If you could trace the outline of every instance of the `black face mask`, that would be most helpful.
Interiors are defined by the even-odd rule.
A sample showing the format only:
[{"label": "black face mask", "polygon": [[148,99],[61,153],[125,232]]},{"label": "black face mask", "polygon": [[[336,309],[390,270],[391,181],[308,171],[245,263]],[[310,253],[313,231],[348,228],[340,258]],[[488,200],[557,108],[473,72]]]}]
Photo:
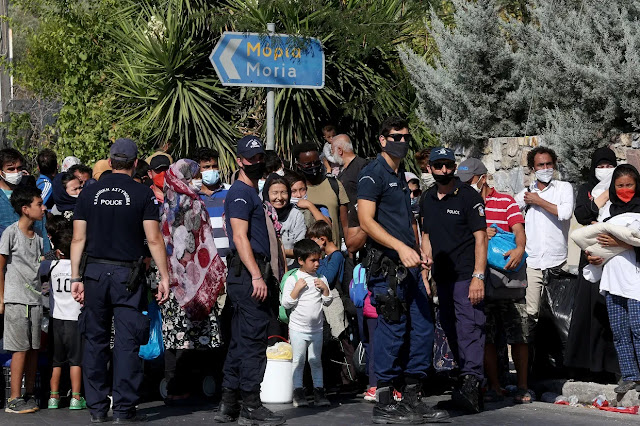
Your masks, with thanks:
[{"label": "black face mask", "polygon": [[399,158],[400,159],[404,158],[407,154],[409,149],[409,143],[405,142],[400,142],[386,140],[386,146],[381,149],[391,156],[395,158]]},{"label": "black face mask", "polygon": [[248,178],[252,180],[256,180],[261,179],[264,174],[266,170],[266,165],[264,162],[262,162],[249,165],[243,165],[243,169],[245,174]]},{"label": "black face mask", "polygon": [[445,185],[449,184],[454,178],[454,174],[452,171],[451,173],[447,173],[443,175],[437,174],[432,174],[433,178],[434,178],[435,182],[440,184]]},{"label": "black face mask", "polygon": [[323,174],[322,172],[324,168],[324,167],[321,163],[320,165],[306,168],[299,167],[299,169],[305,176],[307,178],[311,181],[314,181],[318,179]]}]

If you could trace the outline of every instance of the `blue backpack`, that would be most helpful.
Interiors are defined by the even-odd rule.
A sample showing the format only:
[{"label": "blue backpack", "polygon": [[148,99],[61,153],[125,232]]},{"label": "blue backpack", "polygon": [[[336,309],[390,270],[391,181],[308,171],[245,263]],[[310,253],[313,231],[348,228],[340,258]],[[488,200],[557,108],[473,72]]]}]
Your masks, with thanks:
[{"label": "blue backpack", "polygon": [[359,264],[354,267],[353,273],[353,277],[350,283],[349,288],[349,293],[350,297],[354,304],[358,308],[362,308],[364,305],[364,300],[368,293],[368,288],[366,280],[366,269],[361,265],[363,264]]}]

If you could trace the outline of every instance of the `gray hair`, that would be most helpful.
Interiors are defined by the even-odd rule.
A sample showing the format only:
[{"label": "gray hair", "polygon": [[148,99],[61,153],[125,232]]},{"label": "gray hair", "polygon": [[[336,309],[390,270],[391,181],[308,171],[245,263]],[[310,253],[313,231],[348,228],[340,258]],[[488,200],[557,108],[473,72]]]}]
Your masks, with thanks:
[{"label": "gray hair", "polygon": [[333,137],[332,144],[333,149],[339,148],[346,152],[353,152],[353,146],[351,141],[349,137],[345,134],[340,134]]}]

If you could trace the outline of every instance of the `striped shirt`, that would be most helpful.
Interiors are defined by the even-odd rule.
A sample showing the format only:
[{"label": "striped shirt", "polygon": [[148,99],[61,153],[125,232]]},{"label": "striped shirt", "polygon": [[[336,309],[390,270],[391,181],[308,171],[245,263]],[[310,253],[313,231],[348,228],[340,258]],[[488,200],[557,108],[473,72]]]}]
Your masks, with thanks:
[{"label": "striped shirt", "polygon": [[225,231],[223,221],[224,205],[224,201],[227,194],[229,186],[225,184],[225,185],[212,194],[211,196],[200,194],[200,197],[204,204],[210,217],[210,222],[213,232],[215,246],[219,255],[226,264],[226,256],[230,253],[229,244],[229,240]]},{"label": "striped shirt", "polygon": [[512,232],[512,227],[516,224],[520,223],[524,224],[525,220],[518,205],[512,196],[505,194],[499,193],[492,188],[485,201],[485,210],[487,226],[495,224],[507,232]]}]

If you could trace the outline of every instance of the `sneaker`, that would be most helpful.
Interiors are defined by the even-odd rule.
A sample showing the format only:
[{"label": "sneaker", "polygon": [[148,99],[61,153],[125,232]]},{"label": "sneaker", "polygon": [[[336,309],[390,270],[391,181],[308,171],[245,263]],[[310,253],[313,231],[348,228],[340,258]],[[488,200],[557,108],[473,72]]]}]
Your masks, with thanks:
[{"label": "sneaker", "polygon": [[326,398],[324,388],[314,388],[314,405],[317,407],[327,407],[331,405],[330,401]]},{"label": "sneaker", "polygon": [[19,397],[7,401],[7,404],[5,408],[5,412],[10,413],[21,414],[32,413],[38,410],[34,409],[34,404],[28,404],[23,397]]},{"label": "sneaker", "polygon": [[60,398],[50,397],[47,405],[48,409],[57,409],[59,408]]},{"label": "sneaker", "polygon": [[375,387],[372,387],[368,388],[364,395],[364,400],[372,402],[375,402],[376,400],[376,392],[377,388]]},{"label": "sneaker", "polygon": [[69,410],[79,410],[86,409],[87,407],[85,399],[81,396],[78,400],[74,397],[73,396],[70,400]]},{"label": "sneaker", "polygon": [[402,393],[394,389],[393,393],[393,397],[396,402],[398,402],[402,401],[403,397],[402,398]]},{"label": "sneaker", "polygon": [[29,394],[24,394],[22,397],[25,401],[27,405],[28,406],[34,409],[34,411],[38,411],[39,409],[39,405],[34,396]]},{"label": "sneaker", "polygon": [[618,382],[618,386],[613,391],[619,394],[623,394],[631,390],[636,388],[637,382],[633,381],[629,381],[623,380],[622,379]]},{"label": "sneaker", "polygon": [[293,406],[297,408],[298,407],[308,407],[309,405],[308,400],[307,402],[304,388],[296,388],[293,392]]}]

